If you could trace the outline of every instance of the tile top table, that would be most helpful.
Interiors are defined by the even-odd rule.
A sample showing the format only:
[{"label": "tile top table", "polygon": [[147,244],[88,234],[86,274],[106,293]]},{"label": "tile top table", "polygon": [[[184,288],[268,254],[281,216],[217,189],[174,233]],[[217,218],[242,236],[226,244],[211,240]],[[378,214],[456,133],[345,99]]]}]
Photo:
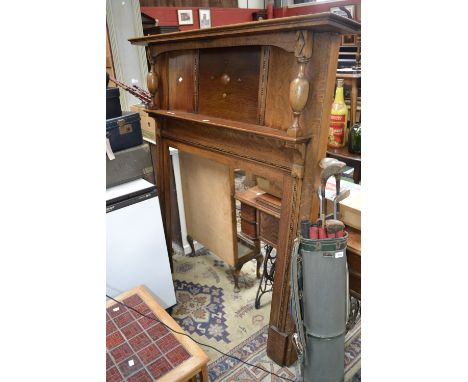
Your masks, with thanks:
[{"label": "tile top table", "polygon": [[106,381],[111,382],[118,382],[122,381],[135,382],[157,381],[168,382],[195,381],[196,375],[200,376],[202,382],[208,382],[207,363],[209,359],[196,343],[186,336],[172,332],[162,324],[153,319],[156,318],[179,333],[184,333],[180,327],[156,301],[149,291],[144,286],[139,286],[118,296],[116,299],[152,318],[146,317],[112,300],[107,301],[106,310]]}]

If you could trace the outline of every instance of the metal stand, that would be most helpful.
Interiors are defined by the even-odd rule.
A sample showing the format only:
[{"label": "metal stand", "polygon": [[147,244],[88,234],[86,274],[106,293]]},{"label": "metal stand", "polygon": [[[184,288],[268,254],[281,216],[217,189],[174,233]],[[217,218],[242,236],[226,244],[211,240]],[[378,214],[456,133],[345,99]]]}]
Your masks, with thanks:
[{"label": "metal stand", "polygon": [[348,331],[352,329],[356,324],[359,320],[361,315],[361,301],[356,298],[352,296],[350,298],[350,310],[348,320],[346,327],[346,331]]},{"label": "metal stand", "polygon": [[274,278],[276,258],[276,253],[273,257],[271,254],[274,247],[266,243],[264,246],[265,252],[265,259],[263,265],[263,271],[262,275],[257,292],[255,302],[255,308],[258,309],[260,308],[260,301],[263,294],[267,293],[272,291]]}]

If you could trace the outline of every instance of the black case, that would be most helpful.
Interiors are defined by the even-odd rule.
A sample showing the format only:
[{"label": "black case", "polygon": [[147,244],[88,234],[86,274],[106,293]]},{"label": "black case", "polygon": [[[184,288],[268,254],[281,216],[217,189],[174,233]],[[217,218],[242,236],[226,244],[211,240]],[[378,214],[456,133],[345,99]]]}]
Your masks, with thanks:
[{"label": "black case", "polygon": [[123,112],[122,116],[106,120],[106,135],[109,139],[112,150],[115,152],[137,146],[142,144],[143,140],[140,121],[140,116],[138,112]]},{"label": "black case", "polygon": [[106,119],[109,119],[118,117],[122,115],[122,113],[120,101],[119,97],[120,95],[119,88],[106,88]]}]

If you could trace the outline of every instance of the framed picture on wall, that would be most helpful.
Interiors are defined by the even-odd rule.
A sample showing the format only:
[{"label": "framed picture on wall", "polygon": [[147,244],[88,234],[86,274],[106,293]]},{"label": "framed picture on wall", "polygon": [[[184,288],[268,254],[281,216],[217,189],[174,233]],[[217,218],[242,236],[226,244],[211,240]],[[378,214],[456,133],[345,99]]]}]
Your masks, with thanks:
[{"label": "framed picture on wall", "polygon": [[211,26],[211,14],[210,9],[199,9],[199,19],[200,29],[210,28]]},{"label": "framed picture on wall", "polygon": [[193,23],[193,12],[192,10],[188,10],[184,9],[186,10],[178,10],[178,21],[179,25],[192,25]]},{"label": "framed picture on wall", "polygon": [[330,8],[330,12],[347,18],[354,19],[355,19],[355,5],[345,5],[347,6],[332,7]]}]

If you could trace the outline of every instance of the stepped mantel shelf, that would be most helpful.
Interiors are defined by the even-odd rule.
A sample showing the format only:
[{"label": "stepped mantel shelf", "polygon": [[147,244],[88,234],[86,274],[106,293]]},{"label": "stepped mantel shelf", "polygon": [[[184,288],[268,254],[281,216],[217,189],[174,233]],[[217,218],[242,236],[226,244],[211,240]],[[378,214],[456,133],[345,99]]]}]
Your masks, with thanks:
[{"label": "stepped mantel shelf", "polygon": [[329,112],[333,97],[340,40],[340,34],[358,33],[360,29],[360,23],[329,13],[322,13],[203,29],[134,38],[129,40],[133,44],[146,46],[151,69],[148,75],[148,89],[152,96],[152,102],[147,111],[156,121],[157,180],[168,251],[172,250],[169,156],[169,146],[223,163],[233,169],[240,168],[282,184],[283,190],[278,238],[276,269],[268,334],[267,353],[279,365],[290,365],[297,357],[291,341],[294,325],[289,314],[289,273],[290,253],[301,219],[317,217],[319,206],[316,191],[319,185],[319,162],[326,154]]}]

